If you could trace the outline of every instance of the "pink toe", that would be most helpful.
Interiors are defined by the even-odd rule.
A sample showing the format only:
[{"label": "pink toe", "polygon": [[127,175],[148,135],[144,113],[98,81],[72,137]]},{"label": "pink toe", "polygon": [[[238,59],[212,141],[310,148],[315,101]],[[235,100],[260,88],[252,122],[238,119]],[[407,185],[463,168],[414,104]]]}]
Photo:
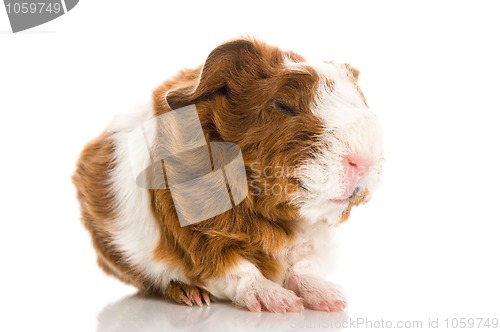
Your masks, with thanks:
[{"label": "pink toe", "polygon": [[256,312],[261,312],[262,310],[261,304],[257,301],[256,300],[247,304],[247,308],[251,311]]}]

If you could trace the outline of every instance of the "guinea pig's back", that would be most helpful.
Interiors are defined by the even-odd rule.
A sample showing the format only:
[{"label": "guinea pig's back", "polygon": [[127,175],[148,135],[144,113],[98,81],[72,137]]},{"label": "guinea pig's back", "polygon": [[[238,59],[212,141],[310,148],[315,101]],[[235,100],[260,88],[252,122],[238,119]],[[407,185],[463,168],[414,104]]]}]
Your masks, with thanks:
[{"label": "guinea pig's back", "polygon": [[119,147],[117,147],[117,136],[123,136],[121,132],[107,130],[99,136],[86,145],[81,154],[75,171],[73,175],[73,182],[77,190],[77,195],[81,208],[81,215],[82,223],[89,232],[97,255],[97,261],[99,265],[105,272],[118,278],[124,282],[133,285],[141,290],[152,287],[146,284],[141,276],[131,264],[126,252],[118,248],[115,237],[119,234],[120,224],[120,200],[116,191],[116,178],[120,168]]}]

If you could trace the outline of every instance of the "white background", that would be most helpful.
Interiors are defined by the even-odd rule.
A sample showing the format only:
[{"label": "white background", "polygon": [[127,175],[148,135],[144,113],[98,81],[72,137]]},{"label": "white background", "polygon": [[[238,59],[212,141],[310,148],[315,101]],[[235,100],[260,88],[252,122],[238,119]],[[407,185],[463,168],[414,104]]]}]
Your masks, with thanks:
[{"label": "white background", "polygon": [[[11,34],[5,10],[0,7],[0,218],[1,292],[0,331],[200,331],[307,330],[333,326],[337,320],[366,318],[375,321],[421,320],[426,327],[429,319],[438,319],[442,329],[446,318],[500,317],[499,255],[500,251],[500,220],[497,208],[500,188],[498,145],[500,54],[497,41],[500,22],[495,1],[325,1],[203,2],[82,0],[71,12],[51,22],[22,33]],[[351,63],[361,70],[361,85],[372,108],[377,112],[385,128],[386,161],[383,185],[369,204],[353,211],[351,219],[342,227],[340,263],[330,278],[344,285],[351,302],[346,315],[307,311],[301,314],[250,313],[225,304],[216,304],[208,308],[191,308],[134,297],[134,289],[104,275],[97,267],[88,235],[79,222],[79,210],[70,178],[83,145],[102,131],[114,114],[125,110],[148,97],[153,88],[180,68],[200,64],[213,47],[240,34],[250,34],[283,48],[296,50],[308,56]]]}]

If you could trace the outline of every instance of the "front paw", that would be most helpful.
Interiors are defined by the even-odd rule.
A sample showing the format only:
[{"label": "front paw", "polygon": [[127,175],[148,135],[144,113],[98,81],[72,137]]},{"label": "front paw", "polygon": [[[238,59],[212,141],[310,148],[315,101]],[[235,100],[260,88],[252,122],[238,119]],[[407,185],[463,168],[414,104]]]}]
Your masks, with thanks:
[{"label": "front paw", "polygon": [[234,300],[236,304],[247,308],[251,311],[259,312],[263,310],[278,313],[303,311],[304,307],[300,298],[292,291],[286,289],[277,284],[266,279],[257,279],[247,285],[239,292]]},{"label": "front paw", "polygon": [[347,307],[347,301],[340,286],[312,275],[300,274],[294,274],[287,279],[285,283],[285,287],[293,291],[302,298],[305,306],[306,307],[313,310],[328,311],[341,311]]},{"label": "front paw", "polygon": [[190,306],[196,304],[202,306],[204,301],[208,305],[210,305],[210,294],[205,290],[192,285],[187,284],[177,281],[172,280],[169,284],[165,292],[164,296],[168,299],[172,300],[180,304],[184,304]]}]

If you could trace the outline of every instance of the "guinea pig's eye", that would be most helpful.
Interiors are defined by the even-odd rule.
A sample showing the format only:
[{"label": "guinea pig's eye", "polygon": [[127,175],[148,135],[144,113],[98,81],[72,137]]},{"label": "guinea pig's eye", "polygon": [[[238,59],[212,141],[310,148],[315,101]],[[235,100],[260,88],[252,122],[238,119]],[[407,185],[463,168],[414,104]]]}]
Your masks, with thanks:
[{"label": "guinea pig's eye", "polygon": [[278,100],[277,99],[274,103],[276,108],[280,111],[288,115],[294,116],[298,114],[297,110],[288,104],[282,101]]}]

